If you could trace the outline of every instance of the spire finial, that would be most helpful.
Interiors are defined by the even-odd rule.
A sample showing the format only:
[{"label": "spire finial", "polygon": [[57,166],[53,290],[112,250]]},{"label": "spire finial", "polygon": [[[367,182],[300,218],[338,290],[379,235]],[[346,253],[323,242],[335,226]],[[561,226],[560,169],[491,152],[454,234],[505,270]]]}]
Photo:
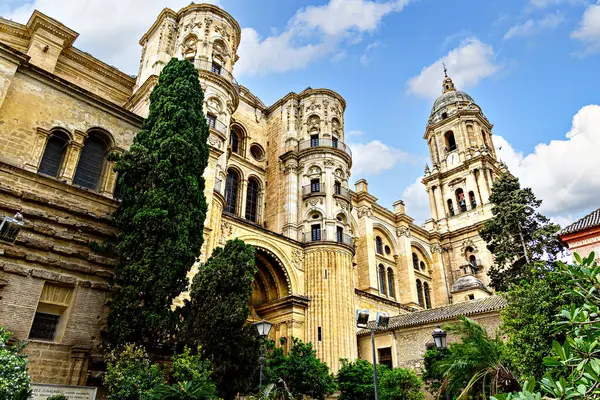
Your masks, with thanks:
[{"label": "spire finial", "polygon": [[444,62],[442,62],[443,66],[444,73],[446,78],[448,77],[447,73],[447,69]]}]

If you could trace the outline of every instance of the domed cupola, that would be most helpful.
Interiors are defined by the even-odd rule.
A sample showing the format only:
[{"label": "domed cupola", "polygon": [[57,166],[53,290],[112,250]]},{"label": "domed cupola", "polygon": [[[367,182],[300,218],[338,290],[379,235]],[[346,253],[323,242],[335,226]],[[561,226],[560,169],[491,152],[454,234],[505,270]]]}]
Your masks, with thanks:
[{"label": "domed cupola", "polygon": [[451,78],[447,74],[446,68],[444,67],[445,78],[442,83],[442,95],[435,100],[431,112],[429,120],[429,124],[433,124],[447,118],[457,112],[459,109],[464,108],[474,110],[481,110],[475,103],[472,97],[464,92],[456,90],[455,86]]}]

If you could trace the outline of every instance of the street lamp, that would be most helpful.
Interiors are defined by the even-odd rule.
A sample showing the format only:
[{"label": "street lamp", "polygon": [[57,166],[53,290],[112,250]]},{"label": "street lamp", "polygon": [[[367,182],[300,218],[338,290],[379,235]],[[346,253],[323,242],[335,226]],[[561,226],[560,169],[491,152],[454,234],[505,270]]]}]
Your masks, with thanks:
[{"label": "street lamp", "polygon": [[376,315],[375,324],[369,326],[368,322],[369,320],[370,310],[357,310],[356,317],[357,327],[365,329],[370,329],[371,334],[372,356],[374,383],[374,390],[375,400],[379,400],[378,389],[378,379],[376,367],[377,362],[376,361],[375,342],[374,331],[379,328],[387,328],[390,318],[388,313],[381,312],[377,312]]},{"label": "street lamp", "polygon": [[[447,347],[447,333],[438,326],[437,325],[432,333],[432,337],[433,337],[436,348],[440,351],[442,358],[444,357],[444,353]],[[450,400],[450,395],[446,387],[445,394],[446,400]]]},{"label": "street lamp", "polygon": [[13,244],[16,240],[17,236],[24,225],[23,218],[21,214],[17,212],[13,218],[6,216],[0,221],[0,239]]},{"label": "street lamp", "polygon": [[260,367],[259,388],[259,394],[262,392],[263,369],[265,358],[265,340],[268,336],[273,324],[263,319],[260,321],[253,324],[255,327],[258,335],[261,341],[261,354],[259,358]]}]

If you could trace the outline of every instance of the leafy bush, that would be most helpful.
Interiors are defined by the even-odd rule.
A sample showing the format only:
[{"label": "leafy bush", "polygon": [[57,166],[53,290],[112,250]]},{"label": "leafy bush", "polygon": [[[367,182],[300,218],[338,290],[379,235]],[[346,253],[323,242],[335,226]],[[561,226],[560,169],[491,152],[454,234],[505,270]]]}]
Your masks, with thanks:
[{"label": "leafy bush", "polygon": [[107,357],[107,370],[104,379],[104,383],[110,394],[109,398],[112,400],[143,400],[153,395],[153,392],[166,382],[162,371],[157,365],[151,362],[143,348],[133,344],[127,344],[118,350],[112,351]]},{"label": "leafy bush", "polygon": [[10,340],[13,334],[5,328],[0,326],[0,399],[28,399],[30,391],[30,378],[28,374],[28,364],[26,356],[23,352],[24,345],[19,343],[13,344]]},{"label": "leafy bush", "polygon": [[68,400],[68,399],[65,395],[61,394],[57,394],[59,395],[54,395],[50,397],[47,398],[47,400]]},{"label": "leafy bush", "polygon": [[396,368],[392,369],[384,370],[384,372],[379,380],[380,398],[383,400],[423,400],[424,396],[421,390],[423,384],[422,380],[418,377],[414,371],[404,368]]}]

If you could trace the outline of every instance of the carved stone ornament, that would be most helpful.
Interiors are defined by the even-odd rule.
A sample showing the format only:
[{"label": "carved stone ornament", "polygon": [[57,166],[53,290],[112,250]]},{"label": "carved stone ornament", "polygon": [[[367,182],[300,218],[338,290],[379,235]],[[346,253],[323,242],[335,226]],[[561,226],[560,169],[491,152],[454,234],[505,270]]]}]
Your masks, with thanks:
[{"label": "carved stone ornament", "polygon": [[397,237],[403,237],[401,236],[410,237],[411,234],[410,229],[410,228],[405,226],[401,226],[396,229],[396,233]]},{"label": "carved stone ornament", "polygon": [[442,246],[439,244],[435,244],[431,246],[431,252],[433,253],[437,253],[441,254],[442,252]]},{"label": "carved stone ornament", "polygon": [[228,237],[230,237],[233,233],[233,225],[226,221],[222,223],[221,228],[221,238],[220,236],[219,243],[224,246],[226,242]]},{"label": "carved stone ornament", "polygon": [[210,134],[208,140],[209,144],[212,146],[220,149],[222,147],[222,143],[221,139],[220,139],[214,135]]},{"label": "carved stone ornament", "polygon": [[372,210],[371,208],[367,206],[364,206],[357,209],[357,211],[358,219],[364,216],[369,217],[369,218],[373,216]]},{"label": "carved stone ornament", "polygon": [[316,104],[314,100],[312,100],[309,106],[306,107],[308,110],[313,111],[316,109],[321,109],[321,105],[320,104]]},{"label": "carved stone ornament", "polygon": [[331,167],[335,165],[334,161],[330,159],[326,159],[324,162],[325,167],[326,166],[330,166]]},{"label": "carved stone ornament", "polygon": [[316,206],[316,204],[323,204],[323,200],[321,197],[320,199],[314,198],[315,199],[311,199],[308,201],[311,206]]},{"label": "carved stone ornament", "polygon": [[193,36],[191,36],[183,43],[182,48],[182,55],[186,58],[191,58],[196,56],[197,48],[197,39]]},{"label": "carved stone ornament", "polygon": [[466,253],[466,249],[469,247],[471,247],[472,248],[474,253],[477,253],[477,248],[474,243],[471,239],[468,239],[464,241],[461,246],[461,253]]},{"label": "carved stone ornament", "polygon": [[320,122],[320,118],[316,115],[311,115],[308,119],[307,123],[309,130],[312,130],[319,129]]},{"label": "carved stone ornament", "polygon": [[304,263],[303,265],[304,257],[304,252],[301,250],[297,249],[293,249],[292,252],[292,261],[296,268],[303,271],[304,269]]}]

